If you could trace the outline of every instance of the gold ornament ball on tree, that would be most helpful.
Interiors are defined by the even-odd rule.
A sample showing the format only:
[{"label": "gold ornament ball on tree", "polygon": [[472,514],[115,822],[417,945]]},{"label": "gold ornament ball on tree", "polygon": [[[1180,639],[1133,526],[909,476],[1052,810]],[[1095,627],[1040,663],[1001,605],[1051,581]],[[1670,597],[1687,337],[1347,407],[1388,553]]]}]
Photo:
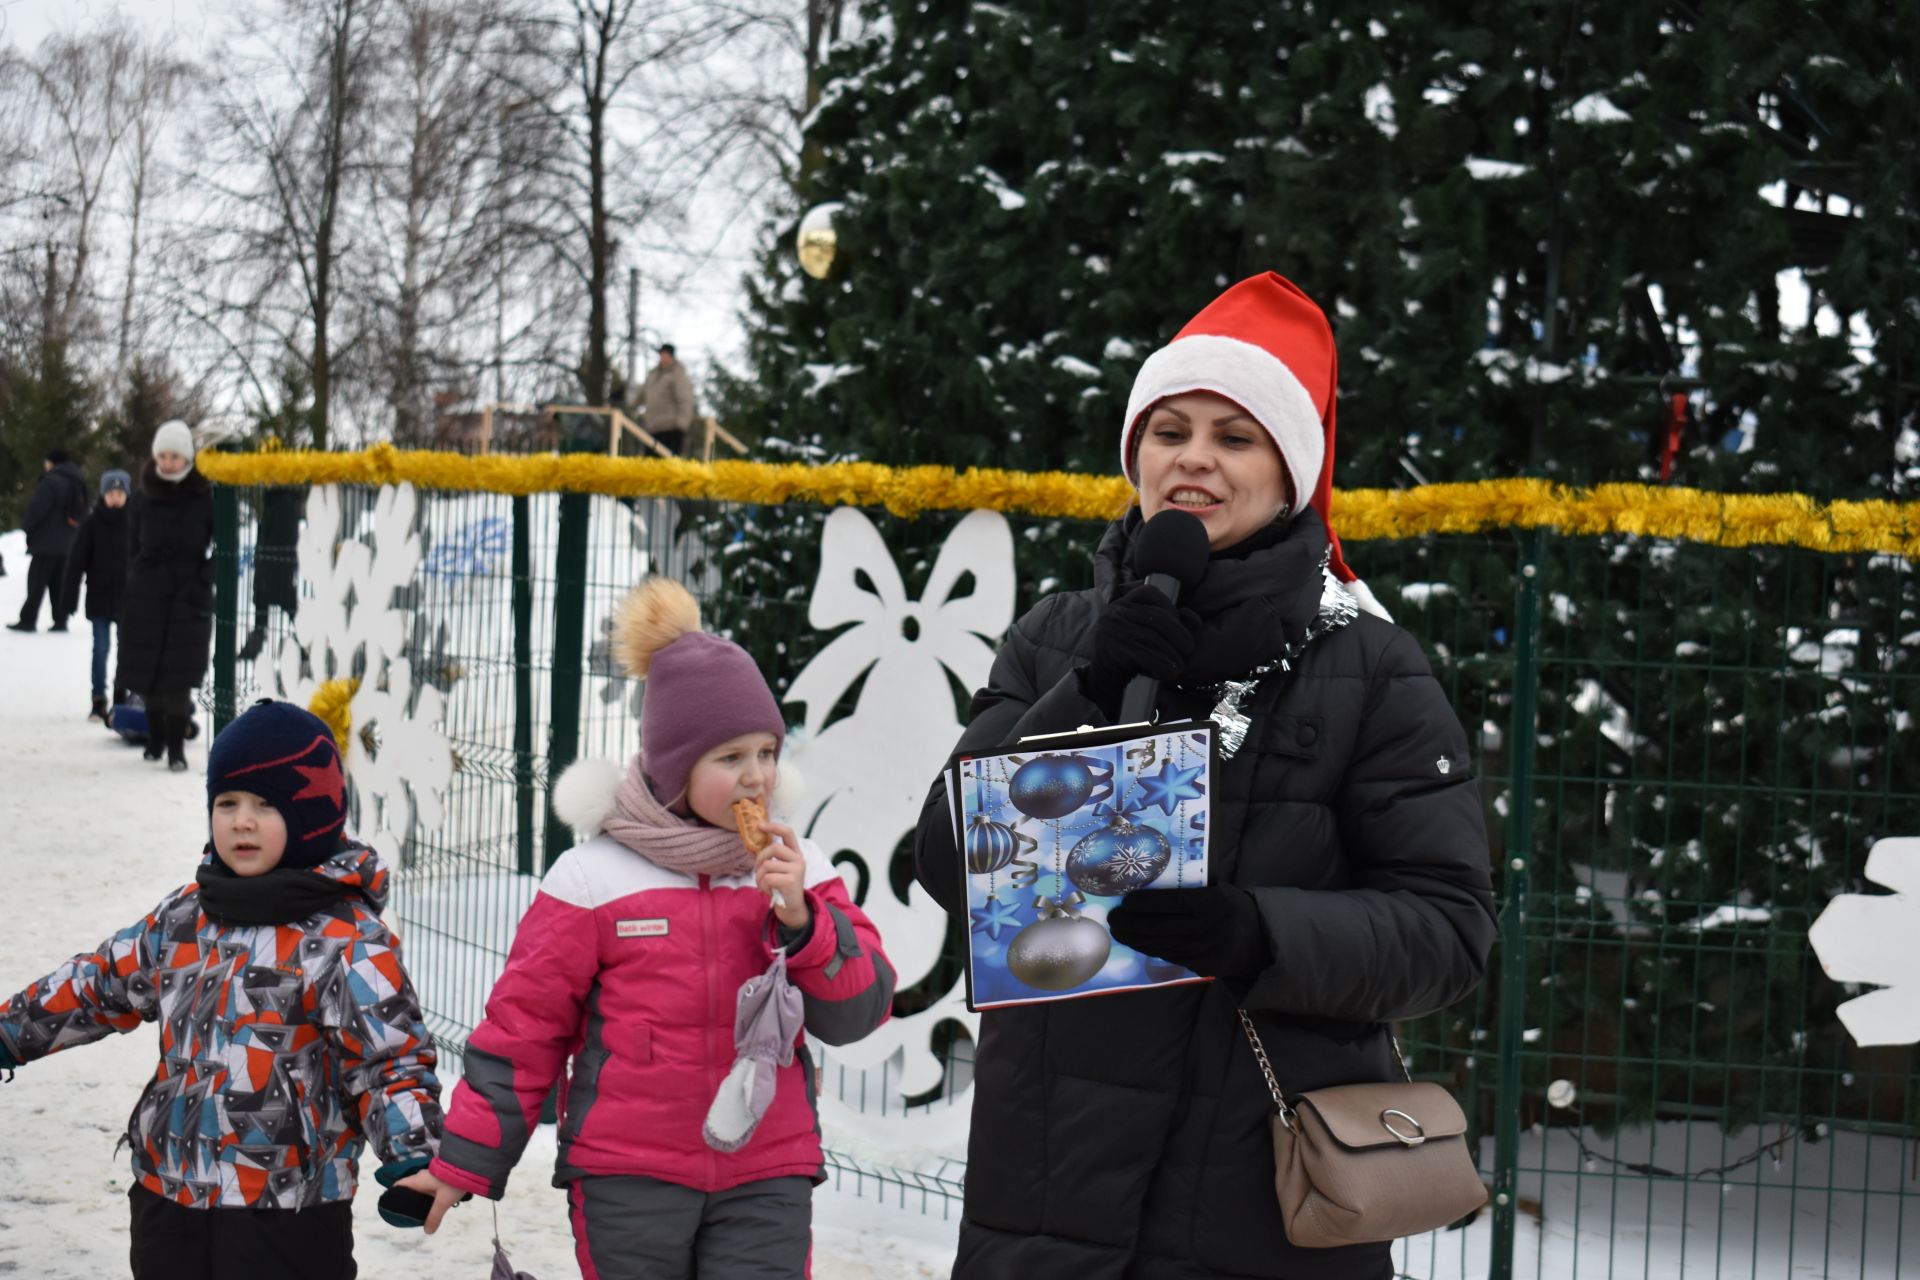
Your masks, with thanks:
[{"label": "gold ornament ball on tree", "polygon": [[836,257],[837,239],[833,216],[843,207],[838,203],[827,203],[815,207],[802,218],[797,235],[796,248],[801,268],[814,279],[825,279],[832,269]]}]

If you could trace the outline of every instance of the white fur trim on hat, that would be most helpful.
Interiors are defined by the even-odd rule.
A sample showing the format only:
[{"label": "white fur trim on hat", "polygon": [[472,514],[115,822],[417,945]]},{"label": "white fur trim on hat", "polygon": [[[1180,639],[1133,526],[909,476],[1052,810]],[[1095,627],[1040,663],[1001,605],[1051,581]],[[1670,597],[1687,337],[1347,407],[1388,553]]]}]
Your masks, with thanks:
[{"label": "white fur trim on hat", "polygon": [[151,450],[154,457],[164,452],[173,452],[191,461],[195,455],[195,447],[191,428],[183,421],[176,419],[163,423],[155,430]]},{"label": "white fur trim on hat", "polygon": [[1208,391],[1225,396],[1252,414],[1276,443],[1292,478],[1296,506],[1304,506],[1316,490],[1325,454],[1325,428],[1312,397],[1289,366],[1262,346],[1222,335],[1196,334],[1178,339],[1150,355],[1142,365],[1130,394],[1121,440],[1121,468],[1130,481],[1138,482],[1131,466],[1132,438],[1143,414],[1157,401],[1187,392]]},{"label": "white fur trim on hat", "polygon": [[1354,599],[1362,610],[1373,614],[1388,622],[1394,621],[1390,613],[1362,579],[1357,578],[1339,583]]}]

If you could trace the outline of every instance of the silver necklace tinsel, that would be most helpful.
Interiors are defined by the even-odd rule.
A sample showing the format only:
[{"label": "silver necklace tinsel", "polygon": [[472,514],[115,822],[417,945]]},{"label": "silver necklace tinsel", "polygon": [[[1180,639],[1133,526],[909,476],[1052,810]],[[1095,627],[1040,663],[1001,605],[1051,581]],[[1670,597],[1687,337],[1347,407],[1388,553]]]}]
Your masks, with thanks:
[{"label": "silver necklace tinsel", "polygon": [[1242,703],[1266,676],[1275,672],[1291,672],[1293,663],[1310,643],[1321,636],[1347,625],[1357,616],[1359,609],[1356,599],[1339,582],[1329,567],[1329,557],[1323,553],[1320,565],[1323,582],[1323,592],[1316,614],[1299,639],[1288,643],[1274,658],[1253,668],[1243,677],[1206,686],[1205,691],[1217,700],[1209,716],[1219,729],[1218,739],[1221,759],[1233,759],[1244,743],[1252,721],[1240,709]]}]

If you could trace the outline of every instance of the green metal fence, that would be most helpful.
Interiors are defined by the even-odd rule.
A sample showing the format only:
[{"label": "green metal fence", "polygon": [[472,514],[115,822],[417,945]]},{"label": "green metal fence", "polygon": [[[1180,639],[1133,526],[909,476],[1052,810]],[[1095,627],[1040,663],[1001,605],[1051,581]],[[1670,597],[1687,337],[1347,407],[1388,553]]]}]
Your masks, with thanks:
[{"label": "green metal fence", "polygon": [[[1828,980],[1807,943],[1808,928],[1835,893],[1870,891],[1861,868],[1875,839],[1920,833],[1920,764],[1913,715],[1920,692],[1920,602],[1909,563],[1893,558],[1529,534],[1355,544],[1349,553],[1384,602],[1424,644],[1476,746],[1503,928],[1485,985],[1463,1004],[1402,1029],[1415,1074],[1448,1083],[1467,1106],[1494,1201],[1472,1221],[1396,1247],[1404,1277],[1884,1277],[1920,1273],[1920,1092],[1913,1047],[1860,1049],[1833,1012],[1853,991]],[[423,564],[401,596],[414,683],[442,691],[455,766],[442,820],[404,833],[395,907],[435,1034],[457,1055],[545,862],[569,842],[545,803],[551,777],[577,754],[625,757],[637,741],[637,692],[608,665],[600,624],[622,592],[650,569],[687,579],[716,615],[780,626],[783,659],[819,648],[805,618],[813,567],[800,555],[785,581],[728,573],[734,530],[788,529],[801,547],[819,512],[579,496],[422,493],[416,521]],[[261,490],[221,489],[215,718],[276,687],[273,671],[296,657],[285,609],[265,613],[258,658],[246,659],[256,593],[292,565],[292,547],[259,544]],[[829,1172],[914,1211],[954,1214],[962,1170],[947,1151],[917,1165],[836,1152]],[[1015,519],[1024,605],[1067,547],[1091,547],[1093,525]],[[874,516],[915,592],[951,519]],[[836,1070],[829,1055],[822,1080],[842,1105],[864,1113],[902,1104],[882,1072]],[[943,1087],[913,1106],[965,1106],[972,1042],[956,1035]],[[367,539],[374,491],[342,489],[343,540]],[[901,884],[897,864],[849,867],[867,896]]]}]

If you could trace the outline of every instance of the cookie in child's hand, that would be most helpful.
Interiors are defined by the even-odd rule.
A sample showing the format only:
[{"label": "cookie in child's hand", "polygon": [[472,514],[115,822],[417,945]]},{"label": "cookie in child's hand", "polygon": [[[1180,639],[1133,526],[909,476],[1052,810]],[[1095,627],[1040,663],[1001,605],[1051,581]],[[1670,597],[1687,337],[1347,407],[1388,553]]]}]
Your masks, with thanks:
[{"label": "cookie in child's hand", "polygon": [[768,816],[764,803],[756,798],[744,797],[733,802],[731,807],[741,839],[749,851],[757,855],[770,846],[774,837],[764,829]]}]

